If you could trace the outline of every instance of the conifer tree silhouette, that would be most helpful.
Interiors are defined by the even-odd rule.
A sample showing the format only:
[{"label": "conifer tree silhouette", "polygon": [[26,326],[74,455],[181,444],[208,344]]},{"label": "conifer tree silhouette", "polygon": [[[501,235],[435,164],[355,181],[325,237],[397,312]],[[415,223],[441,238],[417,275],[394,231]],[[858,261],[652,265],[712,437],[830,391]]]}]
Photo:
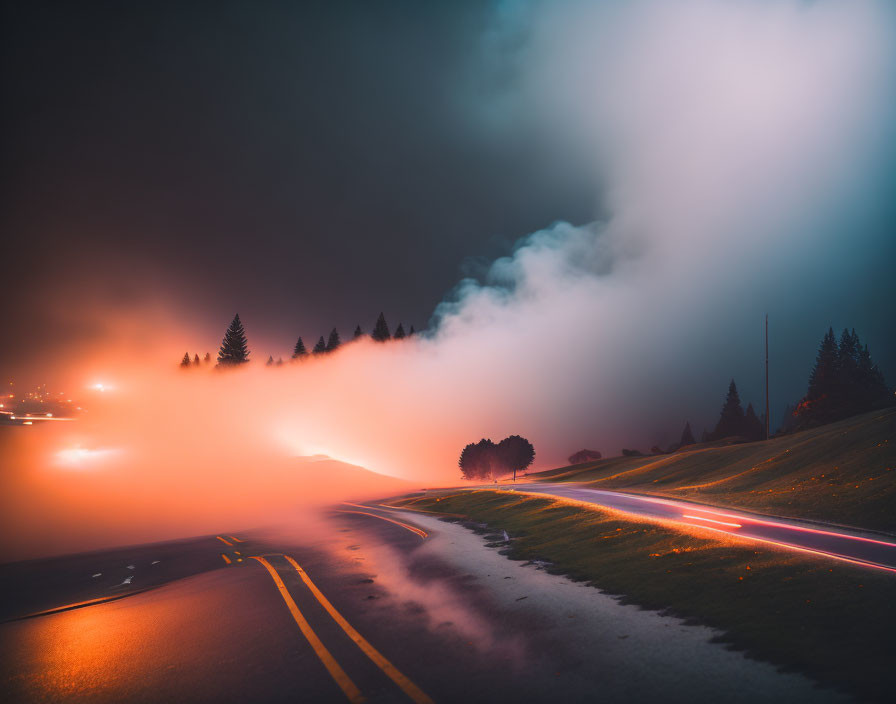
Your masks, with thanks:
[{"label": "conifer tree silhouette", "polygon": [[742,435],[744,428],[744,412],[741,405],[735,382],[731,379],[727,396],[721,412],[719,421],[713,434],[714,439],[720,439],[731,436]]},{"label": "conifer tree silhouette", "polygon": [[371,337],[378,342],[383,342],[388,341],[391,337],[388,326],[383,313],[381,312],[377,320],[373,331]]},{"label": "conifer tree silhouette", "polygon": [[403,327],[401,323],[399,323],[393,335],[393,339],[397,340],[406,338],[406,334]]},{"label": "conifer tree silhouette", "polygon": [[325,353],[327,349],[326,343],[322,335],[313,349],[313,354],[318,355]]},{"label": "conifer tree silhouette", "polygon": [[218,355],[217,364],[223,366],[236,365],[248,362],[250,353],[248,348],[248,344],[244,329],[238,314],[234,318],[227,330],[223,339]]},{"label": "conifer tree silhouette", "polygon": [[329,336],[326,346],[326,351],[331,352],[338,348],[341,344],[341,340],[338,332],[336,328],[333,328]]},{"label": "conifer tree silhouette", "polygon": [[692,432],[689,422],[687,422],[681,436],[679,447],[683,447],[689,445],[695,444],[695,439]]},{"label": "conifer tree silhouette", "polygon": [[295,346],[294,347],[294,351],[292,357],[293,359],[297,359],[306,356],[308,352],[305,346],[301,337],[299,337]]}]

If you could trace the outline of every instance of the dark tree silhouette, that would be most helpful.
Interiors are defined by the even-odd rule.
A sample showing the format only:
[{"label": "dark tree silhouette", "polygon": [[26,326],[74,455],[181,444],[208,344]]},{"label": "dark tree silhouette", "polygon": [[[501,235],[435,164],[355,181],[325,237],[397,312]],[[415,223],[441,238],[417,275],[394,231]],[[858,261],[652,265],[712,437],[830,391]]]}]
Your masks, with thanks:
[{"label": "dark tree silhouette", "polygon": [[414,326],[415,325],[411,325],[409,330],[408,333],[408,337],[410,337],[416,334],[416,332]]},{"label": "dark tree silhouette", "polygon": [[266,366],[271,366],[275,363],[274,362],[272,355],[271,355],[266,362]]},{"label": "dark tree silhouette", "polygon": [[194,358],[193,363],[195,366],[199,366],[201,362],[200,363],[200,358],[198,354],[199,353],[196,353]]},{"label": "dark tree silhouette", "polygon": [[206,352],[203,358],[204,363],[206,364],[210,363],[211,359],[210,354],[209,352]]},{"label": "dark tree silhouette", "polygon": [[326,347],[326,352],[331,352],[337,349],[341,344],[341,340],[338,332],[335,327],[330,333]]},{"label": "dark tree silhouette", "polygon": [[839,365],[839,351],[833,329],[829,328],[823,339],[816,357],[815,365],[810,374],[807,394],[800,405],[806,410],[812,409],[811,413],[818,421],[832,415],[837,391],[837,369]]},{"label": "dark tree silhouette", "polygon": [[390,332],[383,313],[381,312],[377,320],[371,336],[375,341],[382,342],[388,341],[391,337]]},{"label": "dark tree silhouette", "polygon": [[353,339],[357,339],[361,337],[363,334],[363,332],[360,326],[361,325],[357,325],[354,331],[353,335]]},{"label": "dark tree silhouette", "polygon": [[535,451],[533,445],[526,439],[518,435],[512,435],[498,442],[496,455],[499,464],[513,472],[513,479],[515,482],[517,471],[525,470],[533,462],[535,455]]},{"label": "dark tree silhouette", "polygon": [[183,368],[189,368],[191,365],[190,357],[188,352],[185,352],[184,356],[180,362],[180,366]]},{"label": "dark tree silhouette", "polygon": [[292,357],[294,359],[298,359],[306,356],[308,352],[300,335],[294,347],[294,351]]},{"label": "dark tree silhouette", "polygon": [[223,339],[218,355],[217,364],[223,366],[237,365],[248,362],[250,353],[248,347],[247,339],[241,322],[238,313],[234,318],[227,330]]},{"label": "dark tree silhouette", "polygon": [[720,418],[713,434],[713,439],[720,439],[731,436],[743,435],[744,425],[744,412],[741,405],[735,382],[733,379],[730,383],[728,393],[720,415]]},{"label": "dark tree silhouette", "polygon": [[460,454],[459,465],[466,480],[490,478],[497,459],[496,454],[496,445],[489,439],[482,439],[477,443],[467,445]]},{"label": "dark tree silhouette", "polygon": [[313,349],[313,354],[317,355],[325,353],[327,350],[327,346],[323,336],[321,336]]},{"label": "dark tree silhouette", "polygon": [[807,394],[799,403],[791,418],[782,425],[782,429],[800,429],[830,422],[892,404],[894,400],[879,369],[873,362],[867,346],[862,344],[855,330],[843,330],[838,344],[831,327],[822,340],[809,380]]},{"label": "dark tree silhouette", "polygon": [[599,460],[602,458],[602,454],[598,451],[583,449],[573,454],[567,458],[570,465],[572,465]]},{"label": "dark tree silhouette", "polygon": [[743,435],[751,441],[757,441],[762,439],[764,435],[764,426],[755,412],[752,403],[748,403],[744,419]]},{"label": "dark tree silhouette", "polygon": [[695,439],[690,426],[689,422],[687,422],[683,430],[679,444],[679,447],[683,447],[689,445],[695,444]]},{"label": "dark tree silhouette", "polygon": [[393,339],[397,340],[399,339],[403,339],[407,336],[401,323],[399,323],[393,335]]}]

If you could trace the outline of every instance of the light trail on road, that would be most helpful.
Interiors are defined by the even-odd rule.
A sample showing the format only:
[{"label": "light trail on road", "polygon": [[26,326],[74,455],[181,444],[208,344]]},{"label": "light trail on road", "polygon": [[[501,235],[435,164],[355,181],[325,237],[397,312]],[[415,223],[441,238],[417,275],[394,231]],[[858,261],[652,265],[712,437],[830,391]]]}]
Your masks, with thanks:
[{"label": "light trail on road", "polygon": [[568,484],[533,483],[514,487],[515,492],[539,496],[548,496],[615,510],[639,517],[661,520],[668,523],[718,532],[727,535],[850,563],[856,565],[896,573],[896,541],[868,537],[845,529],[807,526],[794,519],[781,519],[712,507],[708,507],[685,501],[602,490]]}]

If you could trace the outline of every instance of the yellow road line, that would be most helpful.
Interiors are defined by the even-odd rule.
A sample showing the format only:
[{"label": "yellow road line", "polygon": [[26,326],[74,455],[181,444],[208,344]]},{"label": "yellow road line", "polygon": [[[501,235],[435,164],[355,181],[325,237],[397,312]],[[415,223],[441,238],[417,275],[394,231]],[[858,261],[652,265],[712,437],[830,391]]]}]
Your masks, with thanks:
[{"label": "yellow road line", "polygon": [[279,590],[291,614],[305,637],[334,680],[353,704],[359,704],[366,701],[358,688],[340,666],[318,637],[300,611],[288,591],[280,576],[272,565],[264,557],[252,557],[268,570]]},{"label": "yellow road line", "polygon": [[292,557],[284,555],[285,559],[293,566],[305,584],[325,609],[356,645],[394,682],[417,704],[434,704],[432,699],[403,674],[352,627],[346,620],[333,606],[310,579],[308,575]]},{"label": "yellow road line", "polygon": [[221,556],[225,562],[227,564],[231,564],[232,561],[231,560],[227,555],[222,553]]},{"label": "yellow road line", "polygon": [[336,509],[337,512],[364,515],[381,519],[397,525],[418,535],[421,539],[425,539],[429,535],[425,531],[405,523],[383,516],[377,514],[359,511]]},{"label": "yellow road line", "polygon": [[244,542],[243,540],[231,535],[230,534],[229,538],[236,542],[240,543]]},{"label": "yellow road line", "polygon": [[218,540],[222,541],[225,544],[229,546],[232,546],[232,543],[220,536],[216,536]]}]

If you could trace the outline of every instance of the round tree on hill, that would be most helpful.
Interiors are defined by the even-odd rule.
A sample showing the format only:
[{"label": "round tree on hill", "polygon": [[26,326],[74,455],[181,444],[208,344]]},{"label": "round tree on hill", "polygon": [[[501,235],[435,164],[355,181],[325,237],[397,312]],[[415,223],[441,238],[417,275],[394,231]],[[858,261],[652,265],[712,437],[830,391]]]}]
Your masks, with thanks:
[{"label": "round tree on hill", "polygon": [[244,329],[238,314],[234,318],[227,330],[223,339],[218,355],[218,365],[225,366],[239,365],[248,362],[250,353],[248,348],[248,344]]},{"label": "round tree on hill", "polygon": [[497,446],[497,457],[500,464],[513,472],[513,478],[515,482],[517,472],[526,469],[533,462],[535,455],[534,447],[528,440],[518,435],[511,435],[500,442]]}]

